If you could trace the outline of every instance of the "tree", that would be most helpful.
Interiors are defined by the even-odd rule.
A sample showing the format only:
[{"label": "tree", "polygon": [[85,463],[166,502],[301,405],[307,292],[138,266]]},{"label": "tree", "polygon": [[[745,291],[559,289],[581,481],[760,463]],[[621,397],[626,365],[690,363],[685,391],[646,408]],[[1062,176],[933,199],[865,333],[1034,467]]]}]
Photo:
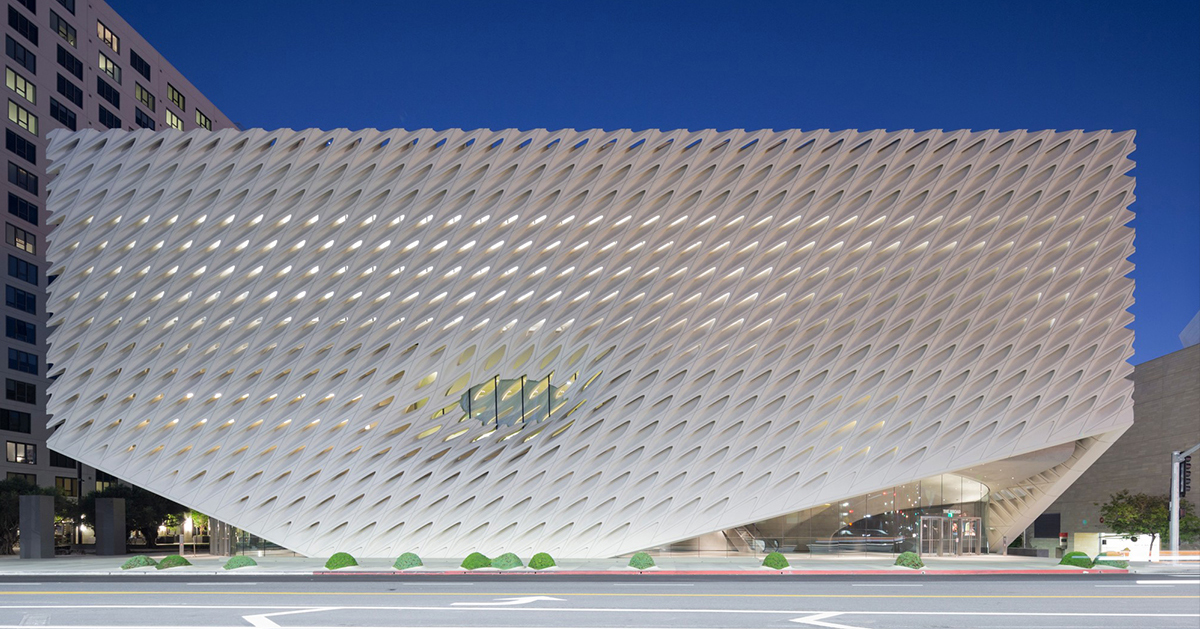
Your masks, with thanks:
[{"label": "tree", "polygon": [[[1170,500],[1168,495],[1130,494],[1126,489],[1110,496],[1110,500],[1101,507],[1101,514],[1106,525],[1115,533],[1126,536],[1151,535],[1151,548],[1157,538],[1168,539],[1170,530]],[[1189,502],[1181,500],[1180,533],[1180,542],[1191,542],[1200,539],[1200,517],[1193,513]]]},{"label": "tree", "polygon": [[13,548],[18,543],[19,529],[19,497],[23,495],[50,495],[55,496],[55,514],[61,516],[68,513],[72,506],[62,494],[56,488],[40,487],[20,478],[11,478],[4,480],[0,480],[0,555],[13,554]]},{"label": "tree", "polygon": [[156,547],[155,541],[158,534],[158,528],[164,521],[185,511],[184,506],[139,487],[123,485],[112,485],[102,491],[93,491],[80,499],[77,510],[84,522],[96,522],[96,498],[125,498],[126,527],[130,530],[140,531],[146,539],[148,547]]}]

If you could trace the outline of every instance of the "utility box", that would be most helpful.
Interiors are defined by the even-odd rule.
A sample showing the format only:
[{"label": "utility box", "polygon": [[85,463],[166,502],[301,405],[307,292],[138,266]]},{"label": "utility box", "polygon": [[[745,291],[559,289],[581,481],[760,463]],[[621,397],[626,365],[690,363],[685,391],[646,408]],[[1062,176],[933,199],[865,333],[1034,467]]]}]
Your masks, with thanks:
[{"label": "utility box", "polygon": [[126,541],[127,537],[125,513],[125,498],[97,498],[96,503],[96,521],[94,525],[96,544],[96,555],[121,555],[126,554]]},{"label": "utility box", "polygon": [[54,539],[54,497],[46,495],[21,495],[19,499],[19,538],[21,559],[32,559],[53,558],[55,550]]}]

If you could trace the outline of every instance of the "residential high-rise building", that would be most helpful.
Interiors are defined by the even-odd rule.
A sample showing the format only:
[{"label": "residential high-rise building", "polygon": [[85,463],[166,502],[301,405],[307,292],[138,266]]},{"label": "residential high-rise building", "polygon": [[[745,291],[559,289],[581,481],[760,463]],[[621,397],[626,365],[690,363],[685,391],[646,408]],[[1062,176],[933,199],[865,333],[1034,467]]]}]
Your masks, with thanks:
[{"label": "residential high-rise building", "polygon": [[113,478],[47,449],[47,422],[46,305],[47,269],[46,148],[48,131],[58,128],[219,130],[236,126],[103,0],[8,0],[6,10],[4,71],[6,87],[5,157],[7,177],[2,189],[6,205],[4,253],[7,265],[4,312],[6,334],[2,343],[8,359],[3,368],[6,396],[0,402],[0,434],[5,442],[6,456],[0,463],[0,477],[22,477],[43,486],[56,486],[75,496]]},{"label": "residential high-rise building", "polygon": [[187,132],[57,131],[50,142],[54,239],[47,254],[58,281],[50,288],[53,448],[302,554],[465,556],[467,552],[608,556],[650,548],[975,552],[1011,541],[1132,424],[1132,248],[1133,133],[1105,131],[317,130]]}]

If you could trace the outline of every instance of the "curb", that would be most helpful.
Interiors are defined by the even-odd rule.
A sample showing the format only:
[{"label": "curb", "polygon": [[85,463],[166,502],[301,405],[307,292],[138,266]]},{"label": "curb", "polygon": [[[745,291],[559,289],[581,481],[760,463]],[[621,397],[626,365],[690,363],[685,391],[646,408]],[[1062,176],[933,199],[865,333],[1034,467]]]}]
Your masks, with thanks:
[{"label": "curb", "polygon": [[403,576],[407,578],[417,576],[494,576],[501,577],[507,574],[525,575],[620,576],[656,575],[671,576],[736,576],[765,577],[781,575],[814,576],[838,576],[926,575],[930,576],[997,575],[1116,574],[1130,573],[1125,569],[1087,570],[1083,569],[1065,570],[1046,569],[1040,570],[925,570],[785,570],[781,571],[767,570],[663,570],[646,571],[626,570],[604,570],[598,571],[586,570],[530,571],[510,572],[498,571],[478,572],[465,570],[408,572],[400,571],[312,571],[311,576]]}]

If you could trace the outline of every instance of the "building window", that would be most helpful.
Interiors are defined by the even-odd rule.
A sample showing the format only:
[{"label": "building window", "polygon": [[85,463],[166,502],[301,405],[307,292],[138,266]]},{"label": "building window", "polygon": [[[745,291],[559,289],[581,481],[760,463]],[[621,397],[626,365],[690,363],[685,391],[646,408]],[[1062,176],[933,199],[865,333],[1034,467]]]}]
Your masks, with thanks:
[{"label": "building window", "polygon": [[9,161],[8,166],[8,176],[9,182],[35,195],[40,194],[38,177],[27,170]]},{"label": "building window", "polygon": [[212,131],[212,123],[210,119],[197,109],[196,112],[196,121],[197,125],[208,130]]},{"label": "building window", "polygon": [[12,59],[32,73],[36,74],[36,56],[30,51],[11,37],[6,35],[6,54]]},{"label": "building window", "polygon": [[156,123],[151,117],[139,108],[135,108],[135,121],[138,126],[153,130],[156,128]]},{"label": "building window", "polygon": [[31,415],[27,413],[5,409],[0,409],[0,430],[4,430],[29,434],[31,431]]},{"label": "building window", "polygon": [[24,37],[36,46],[38,43],[38,28],[26,17],[19,11],[10,5],[8,8],[8,21],[10,28]]},{"label": "building window", "polygon": [[6,479],[9,480],[19,480],[24,481],[30,485],[37,486],[37,479],[36,474],[28,474],[13,472],[7,472]]},{"label": "building window", "polygon": [[135,82],[135,97],[152,112],[156,110],[156,99],[150,92],[139,83]]},{"label": "building window", "polygon": [[78,79],[82,79],[82,72],[83,66],[81,61],[61,46],[60,44],[57,48],[57,63],[70,72]]},{"label": "building window", "polygon": [[77,468],[78,462],[73,458],[49,449],[50,458],[49,463],[50,467],[69,468]]},{"label": "building window", "polygon": [[6,67],[6,84],[8,88],[32,104],[36,103],[36,87],[21,75],[10,68]]},{"label": "building window", "polygon": [[96,88],[97,94],[118,108],[120,107],[120,95],[118,91],[101,77],[96,76],[97,86]]},{"label": "building window", "polygon": [[121,121],[117,116],[108,110],[103,105],[99,105],[99,119],[102,124],[111,129],[118,129],[122,126]]},{"label": "building window", "polygon": [[10,129],[6,129],[6,146],[7,150],[28,161],[32,164],[36,165],[36,146],[31,142],[25,139]]},{"label": "building window", "polygon": [[77,48],[77,34],[76,29],[53,11],[50,11],[50,25],[52,29],[70,45]]},{"label": "building window", "polygon": [[140,74],[148,80],[151,80],[151,67],[148,62],[131,49],[130,52],[130,62],[132,67]]},{"label": "building window", "polygon": [[[71,497],[78,498],[80,494],[80,482],[78,478],[56,476],[55,485],[61,494],[67,497]],[[55,453],[51,452],[52,458]]]},{"label": "building window", "polygon": [[11,348],[8,351],[9,368],[19,371],[32,374],[36,376],[39,372],[37,355]]},{"label": "building window", "polygon": [[107,27],[101,22],[97,21],[97,33],[100,40],[108,46],[115,52],[119,53],[119,38]]},{"label": "building window", "polygon": [[32,255],[36,255],[36,236],[10,223],[6,223],[6,242],[16,248]]},{"label": "building window", "polygon": [[6,316],[6,336],[16,340],[32,344],[36,344],[36,325],[10,316]]},{"label": "building window", "polygon": [[28,464],[32,465],[36,464],[36,445],[18,442],[8,441],[6,450],[7,458],[7,462],[11,463]]},{"label": "building window", "polygon": [[10,254],[8,257],[8,270],[10,276],[20,280],[25,281],[36,286],[38,283],[38,267],[35,265]]},{"label": "building window", "polygon": [[73,131],[77,129],[77,117],[76,113],[53,98],[50,98],[50,115],[66,127]]},{"label": "building window", "polygon": [[18,0],[19,3],[27,8],[33,15],[37,14],[36,4],[36,0]]},{"label": "building window", "polygon": [[186,100],[182,93],[180,92],[170,84],[168,84],[168,92],[169,100],[178,107],[181,111],[186,112]]},{"label": "building window", "polygon": [[96,491],[103,491],[118,484],[118,479],[114,476],[100,470],[95,470]]},{"label": "building window", "polygon": [[6,396],[8,400],[32,404],[36,404],[36,385],[12,379],[6,379]]},{"label": "building window", "polygon": [[38,135],[38,130],[37,117],[29,111],[12,100],[9,100],[9,112],[8,114],[9,120],[15,123],[22,128],[28,131],[34,135]]},{"label": "building window", "polygon": [[98,53],[98,67],[100,71],[108,75],[119,84],[121,83],[121,69],[116,63],[101,52],[102,53]]},{"label": "building window", "polygon": [[165,111],[167,125],[180,131],[184,130],[184,124],[182,119],[176,115],[171,110],[167,109]]},{"label": "building window", "polygon": [[78,107],[82,107],[83,96],[82,95],[82,90],[60,74],[57,74],[57,92],[72,102]]},{"label": "building window", "polygon": [[34,225],[39,225],[38,215],[39,209],[36,205],[25,200],[9,192],[8,197],[8,209],[9,213]]},{"label": "building window", "polygon": [[7,306],[33,314],[37,314],[36,301],[36,296],[32,293],[27,292],[6,284],[6,304]]},{"label": "building window", "polygon": [[75,14],[75,6],[76,0],[57,0],[60,5],[61,5],[68,11],[73,15]]}]

